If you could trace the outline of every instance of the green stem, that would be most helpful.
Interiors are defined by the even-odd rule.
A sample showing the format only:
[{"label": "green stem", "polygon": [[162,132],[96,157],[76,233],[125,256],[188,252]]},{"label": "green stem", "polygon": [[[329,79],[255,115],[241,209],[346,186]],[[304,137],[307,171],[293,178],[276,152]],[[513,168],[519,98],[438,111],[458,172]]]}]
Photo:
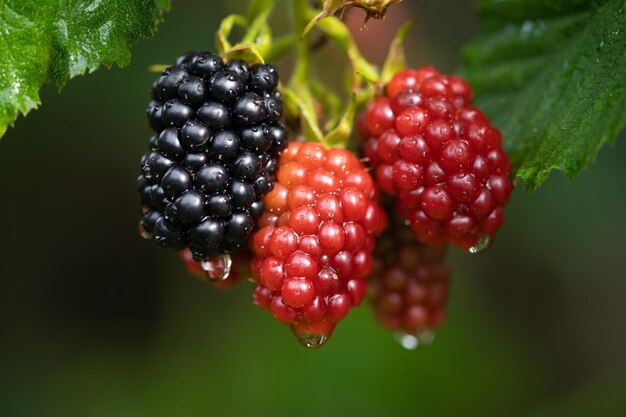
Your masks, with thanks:
[{"label": "green stem", "polygon": [[[293,94],[287,94],[284,99],[290,102],[286,103],[288,107],[297,108],[300,119],[302,131],[308,141],[321,141],[322,135],[318,120],[316,115],[314,98],[310,86],[311,73],[310,75],[311,53],[309,39],[301,38],[297,47],[297,52],[296,65],[288,85]],[[309,9],[309,4],[308,0],[292,0],[293,21],[293,29],[298,38],[308,23]]]},{"label": "green stem", "polygon": [[250,24],[247,32],[242,39],[242,43],[254,43],[259,33],[267,23],[268,18],[274,8],[275,0],[263,0],[264,5],[259,4],[259,1],[253,1],[250,6],[248,17]]},{"label": "green stem", "polygon": [[[304,84],[304,85],[300,85],[298,89],[303,89],[307,79],[310,72],[310,46],[308,40],[305,38],[301,38],[297,50],[297,57],[296,66],[292,78],[292,83]],[[301,34],[308,21],[308,0],[293,0],[294,31],[298,37]]]},{"label": "green stem", "polygon": [[274,40],[270,49],[265,56],[266,62],[274,62],[286,55],[297,47],[298,42],[297,37],[291,35],[287,35],[281,37]]}]

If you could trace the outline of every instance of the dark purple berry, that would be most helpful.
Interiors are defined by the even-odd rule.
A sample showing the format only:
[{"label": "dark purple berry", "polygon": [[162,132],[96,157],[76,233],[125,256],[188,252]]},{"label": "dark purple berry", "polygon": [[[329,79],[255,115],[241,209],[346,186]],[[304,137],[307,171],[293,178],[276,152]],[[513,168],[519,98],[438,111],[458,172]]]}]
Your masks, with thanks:
[{"label": "dark purple berry", "polygon": [[273,176],[276,174],[278,163],[276,159],[272,158],[269,158],[265,165],[265,170],[269,175]]},{"label": "dark purple berry", "polygon": [[169,67],[163,72],[156,85],[157,95],[161,100],[167,100],[176,97],[179,85],[188,77],[188,73],[183,68],[177,67]]},{"label": "dark purple berry", "polygon": [[172,198],[176,197],[189,189],[192,183],[192,179],[187,170],[178,166],[169,169],[163,177],[161,181],[161,185],[167,197]]},{"label": "dark purple berry", "polygon": [[194,177],[194,186],[206,195],[212,194],[221,190],[227,185],[230,177],[227,169],[223,166],[219,164],[209,164],[197,171]]},{"label": "dark purple berry", "polygon": [[241,245],[250,234],[254,226],[254,221],[251,215],[246,211],[235,211],[232,215],[227,224],[224,239],[227,246],[231,245],[236,246]]},{"label": "dark purple berry", "polygon": [[241,146],[252,151],[259,153],[259,154],[267,152],[272,144],[272,139],[270,135],[265,134],[263,127],[259,126],[253,126],[241,130],[240,134],[241,136]]},{"label": "dark purple berry", "polygon": [[266,114],[265,102],[262,97],[257,94],[252,92],[248,92],[237,101],[234,107],[234,122],[240,126],[248,126],[255,125],[262,122],[265,118]]},{"label": "dark purple berry", "polygon": [[270,153],[279,153],[286,149],[288,144],[288,133],[285,127],[278,125],[271,125],[264,128],[264,133],[270,138],[271,144]]},{"label": "dark purple berry", "polygon": [[192,244],[197,248],[203,248],[207,249],[219,247],[222,243],[224,235],[224,225],[222,221],[217,219],[208,218],[190,229],[190,233],[189,237]]},{"label": "dark purple berry", "polygon": [[252,67],[250,71],[250,89],[258,93],[269,92],[275,89],[278,85],[278,75],[276,69],[270,64],[257,64]]},{"label": "dark purple berry", "polygon": [[148,106],[147,110],[147,114],[149,121],[149,125],[151,129],[157,132],[163,127],[162,116],[163,107],[163,103],[156,101],[152,101]]},{"label": "dark purple berry", "polygon": [[182,127],[188,119],[192,116],[193,112],[192,108],[188,106],[176,99],[171,99],[166,102],[161,113],[161,120],[163,124],[168,127]]},{"label": "dark purple berry", "polygon": [[209,52],[189,52],[178,57],[176,65],[167,69],[153,84],[150,92],[152,99],[147,110],[150,127],[157,133],[149,139],[150,151],[141,158],[142,175],[137,181],[136,189],[140,195],[143,213],[141,225],[145,237],[152,236],[160,246],[188,249],[197,262],[245,248],[255,219],[260,218],[264,211],[263,196],[272,190],[278,158],[287,145],[287,133],[280,121],[283,109],[276,70],[270,65],[256,65],[252,67],[240,60],[223,61],[222,57]]},{"label": "dark purple berry", "polygon": [[266,93],[264,100],[265,104],[266,120],[271,123],[275,123],[279,121],[282,117],[283,111],[283,105],[282,100],[270,94]]},{"label": "dark purple berry", "polygon": [[206,215],[204,196],[199,191],[191,190],[186,192],[176,199],[173,206],[173,214],[181,223],[186,224],[197,222]]},{"label": "dark purple berry", "polygon": [[152,203],[152,207],[161,211],[163,211],[167,206],[170,203],[161,185],[156,185],[151,186],[150,192],[150,196]]},{"label": "dark purple berry", "polygon": [[196,56],[197,52],[193,51],[189,51],[177,57],[176,62],[176,66],[180,66],[187,70],[188,70],[193,60]]},{"label": "dark purple berry", "polygon": [[255,154],[248,151],[242,151],[230,166],[230,173],[236,178],[247,181],[252,181],[262,172],[261,159]]},{"label": "dark purple berry", "polygon": [[139,191],[143,190],[146,186],[150,185],[149,181],[142,175],[139,175],[136,181],[136,190]]},{"label": "dark purple berry", "polygon": [[181,144],[180,139],[180,130],[176,128],[168,128],[161,131],[157,138],[156,143],[156,148],[165,156],[174,160],[177,160],[184,155],[184,150]]},{"label": "dark purple berry", "polygon": [[263,213],[264,211],[264,206],[262,201],[255,201],[249,208],[249,212],[252,217],[255,221],[259,219]]},{"label": "dark purple berry", "polygon": [[205,84],[202,78],[197,76],[191,76],[186,79],[179,85],[178,90],[178,97],[185,103],[191,106],[196,106],[202,103],[204,99],[205,93]]},{"label": "dark purple berry", "polygon": [[138,190],[139,192],[142,206],[153,207],[154,202],[153,204],[151,193],[152,186],[148,185]]},{"label": "dark purple berry", "polygon": [[196,117],[200,121],[214,131],[222,130],[231,127],[231,122],[229,110],[224,104],[210,101],[204,104],[198,109]]},{"label": "dark purple berry", "polygon": [[209,155],[211,159],[221,162],[229,162],[235,158],[240,151],[240,141],[238,136],[233,131],[221,131],[213,137],[209,146]]},{"label": "dark purple berry", "polygon": [[212,53],[200,53],[195,56],[192,61],[190,65],[190,70],[192,74],[200,76],[207,80],[217,72],[222,70],[224,65],[220,57]]},{"label": "dark purple berry", "polygon": [[209,216],[216,217],[224,219],[229,217],[232,213],[233,209],[233,205],[232,198],[229,194],[216,194],[208,197],[207,202],[207,211]]},{"label": "dark purple berry", "polygon": [[183,127],[181,131],[181,141],[184,147],[192,151],[197,151],[205,149],[211,137],[211,132],[209,128],[203,124],[195,120],[188,120]]},{"label": "dark purple berry", "polygon": [[158,135],[156,134],[154,135],[152,135],[149,140],[149,148],[152,150],[156,150],[158,146],[157,143]]},{"label": "dark purple berry", "polygon": [[237,73],[230,71],[220,71],[212,76],[210,80],[209,93],[210,99],[229,105],[235,103],[240,96],[244,93],[246,86]]},{"label": "dark purple berry", "polygon": [[196,171],[203,167],[209,160],[207,154],[204,152],[195,152],[193,153],[187,153],[183,159],[182,164],[188,169],[192,171]]},{"label": "dark purple berry", "polygon": [[273,188],[273,184],[268,173],[267,172],[259,176],[254,180],[253,185],[256,195],[264,195],[270,192]]},{"label": "dark purple berry", "polygon": [[149,235],[154,235],[154,228],[157,221],[161,216],[160,212],[156,210],[151,210],[144,214],[140,223],[144,230]]},{"label": "dark purple berry", "polygon": [[254,202],[256,198],[256,194],[252,185],[248,183],[238,180],[233,180],[231,183],[229,192],[232,197],[234,207],[242,209],[247,209]]},{"label": "dark purple berry", "polygon": [[238,60],[232,60],[227,63],[225,69],[237,73],[240,77],[244,83],[248,83],[250,76],[250,69],[248,65],[244,61]]},{"label": "dark purple berry", "polygon": [[169,224],[167,224],[164,217],[160,217],[156,220],[154,228],[154,237],[157,244],[162,247],[169,247],[177,250],[182,249],[185,245],[183,236],[181,232],[172,230]]},{"label": "dark purple berry", "polygon": [[159,153],[155,151],[149,153],[147,158],[145,162],[142,167],[143,175],[149,180],[153,179],[158,180],[162,177],[169,168],[174,165],[174,161],[171,160]]}]

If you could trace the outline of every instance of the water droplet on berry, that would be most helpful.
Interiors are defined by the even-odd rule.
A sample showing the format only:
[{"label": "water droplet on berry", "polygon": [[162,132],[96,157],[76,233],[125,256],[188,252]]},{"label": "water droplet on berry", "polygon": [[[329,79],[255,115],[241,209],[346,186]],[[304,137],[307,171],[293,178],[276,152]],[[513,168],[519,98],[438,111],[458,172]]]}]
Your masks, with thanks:
[{"label": "water droplet on berry", "polygon": [[326,343],[329,338],[329,336],[325,334],[318,334],[300,333],[294,330],[294,334],[297,339],[301,344],[307,348],[312,349],[318,348],[322,346]]},{"label": "water droplet on berry", "polygon": [[435,336],[435,332],[431,330],[424,330],[414,334],[410,334],[402,332],[399,332],[394,335],[395,339],[401,344],[401,346],[408,350],[414,350],[420,346],[430,345],[433,341]]},{"label": "water droplet on berry", "polygon": [[225,280],[229,277],[231,269],[232,264],[232,260],[230,255],[226,254],[221,256],[202,261],[201,266],[209,280],[216,282],[221,282]]},{"label": "water droplet on berry", "polygon": [[491,246],[492,242],[492,240],[490,236],[482,236],[473,246],[468,249],[469,252],[473,254],[477,254],[482,252],[486,250]]}]

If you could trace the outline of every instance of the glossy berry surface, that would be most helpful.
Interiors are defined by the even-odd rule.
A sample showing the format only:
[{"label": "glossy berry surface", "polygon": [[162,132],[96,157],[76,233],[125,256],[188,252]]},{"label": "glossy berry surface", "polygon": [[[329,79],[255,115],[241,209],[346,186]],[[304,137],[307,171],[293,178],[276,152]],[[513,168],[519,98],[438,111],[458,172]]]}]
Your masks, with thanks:
[{"label": "glossy berry surface", "polygon": [[201,281],[210,283],[214,287],[223,289],[232,287],[243,280],[247,279],[251,276],[250,267],[251,254],[249,250],[245,249],[232,255],[232,267],[226,279],[220,281],[212,279],[208,277],[200,262],[195,261],[192,254],[188,247],[178,252],[180,258],[185,268],[190,275]]},{"label": "glossy berry surface", "polygon": [[419,341],[432,339],[432,332],[441,325],[445,318],[445,305],[448,297],[450,284],[450,271],[444,261],[448,246],[433,247],[417,242],[408,227],[400,222],[395,222],[379,239],[375,252],[373,271],[368,282],[368,299],[378,322],[385,327],[414,337]]},{"label": "glossy berry surface", "polygon": [[398,72],[386,87],[386,95],[377,98],[370,103],[359,125],[359,131],[365,142],[365,153],[374,169],[377,183],[384,192],[397,197],[397,209],[404,218],[410,221],[413,230],[420,241],[430,245],[439,245],[448,242],[475,253],[487,247],[503,222],[503,209],[514,186],[509,178],[510,166],[507,156],[502,149],[501,134],[480,110],[471,105],[472,93],[468,84],[458,77],[442,75],[431,66],[416,70],[405,69]]},{"label": "glossy berry surface", "polygon": [[177,59],[175,66],[167,68],[153,84],[151,94],[153,99],[147,110],[149,124],[155,133],[149,141],[149,152],[141,158],[141,174],[137,183],[137,189],[141,197],[143,216],[140,225],[141,236],[154,239],[158,245],[179,250],[183,248],[198,261],[205,260],[236,252],[245,247],[254,227],[254,223],[264,212],[263,198],[273,187],[278,156],[287,147],[287,132],[282,123],[282,102],[277,89],[278,75],[273,66],[264,64],[251,66],[240,60],[225,62],[218,56],[209,52],[185,54]]},{"label": "glossy berry surface", "polygon": [[290,325],[295,335],[306,347],[317,347],[324,343],[332,333],[337,323],[345,317],[351,308],[360,305],[365,293],[365,277],[371,272],[374,238],[386,228],[386,214],[377,204],[373,180],[358,159],[350,152],[340,149],[327,150],[319,143],[291,143],[280,159],[274,190],[264,197],[266,211],[257,222],[259,228],[253,235],[251,246],[255,256],[252,262],[253,277],[258,284],[253,299],[262,309],[269,310],[277,320]]}]

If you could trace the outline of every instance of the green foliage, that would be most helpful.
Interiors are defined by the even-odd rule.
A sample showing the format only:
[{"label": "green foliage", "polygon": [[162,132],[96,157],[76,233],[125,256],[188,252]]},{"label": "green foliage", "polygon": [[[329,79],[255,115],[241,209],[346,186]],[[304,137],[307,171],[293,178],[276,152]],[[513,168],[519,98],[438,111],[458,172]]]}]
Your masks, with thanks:
[{"label": "green foliage", "polygon": [[504,135],[505,148],[509,153],[516,171],[516,180],[522,182],[527,190],[532,190],[542,183],[553,169],[561,170],[571,179],[592,160],[604,143],[614,141],[626,122],[626,0],[481,0],[479,7],[483,31],[477,41],[469,45],[464,52],[465,75],[469,78],[477,96],[476,104],[484,109]]},{"label": "green foliage", "polygon": [[114,64],[124,66],[130,63],[129,47],[137,38],[150,36],[155,32],[156,23],[161,19],[163,11],[169,8],[170,0],[0,0],[0,138],[20,113],[24,114],[40,105],[39,89],[53,80],[60,88],[72,77],[96,70],[101,65],[110,66]]}]

